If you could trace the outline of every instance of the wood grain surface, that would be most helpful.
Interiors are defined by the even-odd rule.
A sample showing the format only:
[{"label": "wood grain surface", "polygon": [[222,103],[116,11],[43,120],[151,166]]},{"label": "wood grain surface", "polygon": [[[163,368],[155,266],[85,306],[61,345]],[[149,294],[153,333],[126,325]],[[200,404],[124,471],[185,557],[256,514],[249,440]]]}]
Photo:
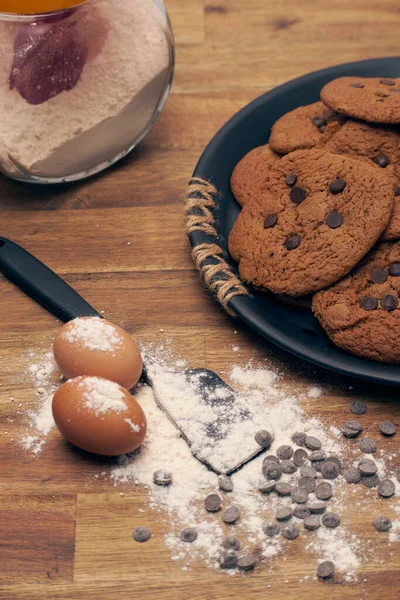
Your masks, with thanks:
[{"label": "wood grain surface", "polygon": [[[161,341],[172,337],[175,348],[193,364],[223,371],[234,361],[245,361],[253,356],[265,358],[282,371],[287,388],[306,389],[312,384],[322,384],[327,395],[307,403],[306,410],[337,426],[350,418],[348,407],[353,397],[367,398],[369,410],[362,420],[370,435],[379,441],[381,447],[398,454],[398,437],[382,440],[376,425],[385,418],[400,424],[398,391],[353,382],[308,366],[270,345],[224,313],[203,286],[191,262],[189,246],[183,231],[183,199],[187,182],[204,147],[221,125],[236,111],[264,91],[306,72],[338,63],[399,54],[400,5],[397,0],[280,0],[170,0],[166,1],[176,37],[177,63],[173,90],[161,118],[140,147],[113,169],[88,181],[62,186],[39,187],[24,185],[0,178],[0,233],[21,244],[66,278],[88,301],[141,340]],[[374,531],[370,522],[386,509],[377,499],[363,512],[356,506],[357,495],[348,502],[344,519],[364,542],[373,546],[378,560],[365,562],[356,585],[345,584],[341,575],[326,584],[315,579],[316,562],[305,552],[303,536],[287,546],[286,560],[277,560],[273,568],[233,577],[196,563],[186,572],[172,559],[162,540],[168,526],[164,517],[148,508],[146,489],[126,488],[122,497],[110,482],[97,478],[105,462],[74,451],[53,430],[42,455],[34,459],[16,443],[26,429],[26,413],[38,401],[26,374],[28,353],[49,349],[59,322],[0,277],[1,340],[0,349],[0,600],[156,600],[231,600],[235,599],[316,600],[392,600],[400,598],[400,550]],[[141,523],[151,526],[154,538],[145,546],[132,543],[131,530]],[[233,353],[232,344],[240,345],[240,353]]]}]

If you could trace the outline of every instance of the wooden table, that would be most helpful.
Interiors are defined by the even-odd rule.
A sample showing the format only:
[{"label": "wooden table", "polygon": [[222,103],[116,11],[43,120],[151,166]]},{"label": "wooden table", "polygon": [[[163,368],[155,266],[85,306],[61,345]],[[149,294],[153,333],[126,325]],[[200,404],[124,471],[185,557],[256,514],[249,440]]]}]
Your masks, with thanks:
[{"label": "wooden table", "polygon": [[[171,96],[158,123],[140,147],[116,167],[92,180],[62,187],[33,187],[0,179],[1,232],[37,255],[85,296],[88,301],[141,340],[172,338],[176,349],[196,365],[221,370],[237,359],[243,360],[255,354],[285,368],[287,381],[292,385],[308,387],[314,381],[322,384],[328,395],[312,404],[310,410],[336,425],[351,417],[347,407],[351,398],[369,395],[369,409],[362,421],[378,440],[377,423],[385,417],[400,422],[397,393],[356,383],[351,391],[348,381],[308,367],[273,347],[225,314],[203,286],[192,264],[189,246],[183,231],[183,199],[186,185],[202,149],[219,127],[238,109],[264,91],[306,72],[343,62],[399,53],[400,8],[397,0],[381,0],[371,3],[360,0],[283,0],[277,3],[270,0],[168,0],[167,4],[175,31],[177,50],[176,76]],[[146,490],[128,490],[123,498],[109,482],[93,479],[92,475],[102,470],[101,461],[89,461],[72,452],[53,431],[41,456],[36,459],[22,450],[17,441],[26,427],[24,414],[38,401],[26,373],[26,352],[49,348],[59,323],[4,279],[0,279],[1,348],[0,371],[0,598],[7,600],[116,600],[140,599],[199,600],[249,598],[297,599],[399,599],[400,550],[387,547],[386,536],[375,536],[370,522],[380,509],[378,502],[365,516],[349,505],[345,518],[364,541],[372,539],[381,562],[364,565],[358,586],[343,585],[339,576],[331,584],[313,580],[316,564],[305,552],[300,538],[290,545],[284,561],[277,561],[275,568],[233,578],[198,564],[186,573],[173,561],[158,534],[145,546],[131,542],[132,527],[145,523],[161,535],[167,528],[159,515],[146,508]],[[398,451],[398,437],[379,442],[394,451]],[[239,340],[239,358],[230,348]],[[305,574],[311,576],[307,582],[298,583]]]}]

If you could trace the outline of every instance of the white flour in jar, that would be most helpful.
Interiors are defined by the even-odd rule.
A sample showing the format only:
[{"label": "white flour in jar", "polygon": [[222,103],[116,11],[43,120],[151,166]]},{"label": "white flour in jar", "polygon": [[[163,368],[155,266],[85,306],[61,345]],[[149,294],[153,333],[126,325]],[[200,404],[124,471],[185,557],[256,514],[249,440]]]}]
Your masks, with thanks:
[{"label": "white flour in jar", "polygon": [[13,57],[13,47],[18,26],[14,23],[0,22],[0,161],[7,163],[7,169],[14,169],[13,164],[17,165],[20,172],[25,170],[42,176],[60,177],[86,170],[103,162],[126,150],[128,146],[142,134],[153,116],[168,79],[170,63],[170,53],[163,15],[153,0],[100,0],[93,3],[89,2],[87,8],[108,30],[103,47],[98,55],[87,60],[79,81],[72,90],[63,92],[39,105],[28,104],[16,89],[10,90],[9,78]]}]

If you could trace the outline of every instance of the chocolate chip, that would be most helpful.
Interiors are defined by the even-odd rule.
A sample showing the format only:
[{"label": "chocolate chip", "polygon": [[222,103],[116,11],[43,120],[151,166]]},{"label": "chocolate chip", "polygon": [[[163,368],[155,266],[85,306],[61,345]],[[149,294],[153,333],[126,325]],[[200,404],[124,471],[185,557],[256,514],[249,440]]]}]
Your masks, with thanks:
[{"label": "chocolate chip", "polygon": [[280,465],[280,464],[270,462],[266,462],[268,463],[263,464],[263,473],[266,478],[270,480],[274,480],[276,481],[280,479],[282,475],[282,469]]},{"label": "chocolate chip", "polygon": [[219,495],[217,494],[211,494],[206,497],[206,498],[204,503],[205,507],[208,512],[218,512],[221,508],[221,499]]},{"label": "chocolate chip", "polygon": [[151,537],[151,532],[149,528],[148,527],[140,526],[142,527],[137,527],[133,532],[133,538],[136,542],[143,543],[148,541]]},{"label": "chocolate chip", "polygon": [[240,549],[240,542],[236,536],[231,535],[224,538],[224,539],[222,543],[223,548],[228,550],[231,549],[237,551]]},{"label": "chocolate chip", "polygon": [[390,264],[389,263],[388,272],[390,276],[399,277],[400,275],[400,262],[394,262]]},{"label": "chocolate chip", "polygon": [[304,504],[308,501],[309,497],[307,491],[302,488],[298,487],[292,489],[291,494],[292,501],[299,504]]},{"label": "chocolate chip", "polygon": [[297,180],[297,175],[295,174],[288,174],[285,179],[286,184],[290,187],[294,186]]},{"label": "chocolate chip", "polygon": [[248,570],[253,569],[257,561],[256,557],[250,553],[246,553],[239,557],[237,565],[240,569],[244,570]]},{"label": "chocolate chip", "polygon": [[285,496],[289,496],[291,493],[292,487],[289,483],[283,482],[278,482],[275,487],[275,491],[276,491],[278,495]]},{"label": "chocolate chip", "polygon": [[316,116],[311,119],[311,123],[317,127],[318,128],[328,125],[326,119],[322,116]]},{"label": "chocolate chip", "polygon": [[219,487],[222,491],[229,492],[233,491],[233,483],[231,478],[226,475],[223,474],[218,477],[218,481]]},{"label": "chocolate chip", "polygon": [[349,84],[349,87],[354,88],[359,88],[361,89],[365,87],[365,85],[361,83],[352,83],[354,84]]},{"label": "chocolate chip", "polygon": [[361,415],[366,413],[367,411],[367,405],[364,401],[356,399],[351,402],[350,406],[350,410],[353,414],[357,415]]},{"label": "chocolate chip", "polygon": [[279,507],[275,514],[275,518],[279,521],[282,521],[290,519],[292,515],[292,510],[289,506]]},{"label": "chocolate chip", "polygon": [[224,511],[222,515],[222,518],[225,523],[230,524],[236,523],[240,518],[240,512],[239,508],[235,506],[231,506]]},{"label": "chocolate chip", "polygon": [[335,528],[339,526],[340,524],[340,517],[335,513],[328,512],[322,516],[322,523],[325,527],[330,528]]},{"label": "chocolate chip", "polygon": [[312,514],[311,513],[308,507],[303,505],[296,505],[296,506],[293,511],[293,516],[299,519],[303,520],[310,516]]},{"label": "chocolate chip", "polygon": [[302,477],[316,478],[317,476],[317,472],[313,467],[304,465],[300,468],[300,473]]},{"label": "chocolate chip", "polygon": [[264,459],[263,463],[266,462],[275,462],[273,463],[279,464],[280,461],[279,460],[276,456],[272,455],[267,455]]},{"label": "chocolate chip", "polygon": [[321,514],[325,512],[326,508],[326,504],[323,502],[315,502],[308,505],[307,505],[310,510],[312,514]]},{"label": "chocolate chip", "polygon": [[171,484],[172,482],[172,474],[166,471],[162,470],[159,470],[153,473],[153,480],[156,485],[161,486],[167,486]]},{"label": "chocolate chip", "polygon": [[322,579],[326,579],[332,576],[334,573],[335,568],[333,563],[330,561],[325,561],[321,563],[320,563],[317,569],[317,576]]},{"label": "chocolate chip", "polygon": [[227,550],[227,551],[223,553],[220,557],[219,561],[221,568],[228,569],[233,569],[237,567],[238,560],[238,556],[234,550]]},{"label": "chocolate chip", "polygon": [[[396,197],[400,196],[400,187],[396,187],[394,193],[394,194]],[[399,89],[398,91],[400,91]]]},{"label": "chocolate chip", "polygon": [[268,523],[263,525],[263,530],[265,534],[269,537],[273,537],[279,534],[281,530],[281,526],[277,523]]},{"label": "chocolate chip", "polygon": [[377,471],[377,466],[375,462],[373,460],[364,458],[366,459],[362,459],[358,464],[358,467],[362,475],[369,475],[367,476],[373,475],[378,472]]},{"label": "chocolate chip", "polygon": [[336,194],[340,193],[345,189],[346,185],[346,181],[340,178],[335,178],[329,185],[329,190],[332,194]]},{"label": "chocolate chip", "polygon": [[277,457],[282,460],[288,460],[292,458],[294,453],[293,449],[291,446],[287,445],[281,445],[276,451]]},{"label": "chocolate chip", "polygon": [[325,451],[321,450],[317,450],[312,452],[309,457],[311,461],[311,462],[315,462],[324,461],[325,460],[327,456]]},{"label": "chocolate chip", "polygon": [[344,476],[348,484],[357,484],[361,481],[362,475],[360,471],[357,467],[351,467],[344,472]]},{"label": "chocolate chip", "polygon": [[297,467],[293,461],[291,460],[283,460],[281,463],[282,472],[286,474],[292,474],[297,471]]},{"label": "chocolate chip", "polygon": [[289,540],[293,540],[295,539],[299,536],[300,532],[299,528],[296,525],[292,524],[287,524],[282,527],[281,532],[282,536]]},{"label": "chocolate chip", "polygon": [[381,84],[389,86],[395,86],[395,81],[394,81],[390,79],[381,79],[380,82]]},{"label": "chocolate chip", "polygon": [[363,426],[358,422],[354,420],[350,420],[341,427],[341,430],[344,436],[348,438],[352,438],[357,436],[357,435],[363,431]]},{"label": "chocolate chip", "polygon": [[389,163],[390,162],[387,156],[383,154],[378,154],[372,161],[380,167],[383,168],[387,167],[387,166]]},{"label": "chocolate chip", "polygon": [[395,485],[392,481],[388,479],[384,479],[379,482],[377,487],[379,495],[382,497],[387,498],[393,496],[395,493]]},{"label": "chocolate chip", "polygon": [[319,130],[319,131],[321,134],[325,132],[326,130],[326,126],[324,125],[320,127]]},{"label": "chocolate chip", "polygon": [[304,446],[305,444],[305,442],[306,434],[302,432],[295,432],[291,437],[292,442],[299,446]]},{"label": "chocolate chip", "polygon": [[365,310],[375,310],[378,306],[378,301],[374,298],[369,296],[365,296],[367,297],[362,298],[359,303],[360,307]]},{"label": "chocolate chip", "polygon": [[[379,284],[383,283],[387,280],[388,276],[388,275],[385,270],[381,269],[377,269],[371,273],[371,281],[374,283]],[[389,275],[390,273],[390,266],[389,268]],[[399,276],[400,274],[400,269],[399,271]]]},{"label": "chocolate chip", "polygon": [[303,489],[308,493],[313,493],[315,490],[316,486],[315,477],[305,476],[298,481],[298,486],[302,489]]},{"label": "chocolate chip", "polygon": [[321,482],[316,488],[315,492],[315,496],[320,500],[327,500],[331,498],[333,493],[332,485],[327,482]]},{"label": "chocolate chip", "polygon": [[188,527],[188,528],[183,529],[180,536],[182,541],[188,543],[192,543],[197,539],[198,535],[197,531],[196,529],[192,527]]},{"label": "chocolate chip", "polygon": [[310,531],[314,531],[320,527],[321,523],[319,518],[315,516],[309,516],[304,519],[304,524],[303,522],[305,529],[306,529]]},{"label": "chocolate chip", "polygon": [[387,311],[390,312],[396,309],[398,305],[398,300],[392,295],[385,295],[381,300],[380,302],[382,307],[383,308]]},{"label": "chocolate chip", "polygon": [[264,220],[264,227],[265,229],[274,227],[276,225],[277,221],[277,215],[274,213],[270,213],[272,214],[267,215]]},{"label": "chocolate chip", "polygon": [[262,448],[269,449],[274,439],[272,434],[266,430],[259,430],[255,435],[255,440],[257,444],[259,444]]},{"label": "chocolate chip", "polygon": [[296,234],[293,235],[287,238],[286,243],[285,241],[284,245],[288,251],[293,250],[297,248],[300,244],[301,240],[300,236]]},{"label": "chocolate chip", "polygon": [[373,521],[373,524],[376,530],[380,532],[385,532],[389,531],[392,527],[392,523],[390,519],[387,517],[382,516],[377,518]]},{"label": "chocolate chip", "polygon": [[306,460],[308,459],[308,455],[306,451],[304,449],[300,448],[294,452],[293,460],[297,467],[301,467]]},{"label": "chocolate chip", "polygon": [[372,475],[363,475],[361,481],[361,482],[364,486],[369,488],[373,488],[377,486],[379,482],[379,476],[376,474]]},{"label": "chocolate chip", "polygon": [[320,440],[312,436],[306,436],[305,440],[305,444],[309,449],[313,451],[320,450],[322,445]]},{"label": "chocolate chip", "polygon": [[327,215],[326,222],[329,227],[333,229],[337,228],[341,226],[343,222],[343,218],[342,214],[335,210]]},{"label": "chocolate chip", "polygon": [[306,197],[306,191],[302,188],[298,186],[296,186],[291,189],[289,196],[290,196],[290,200],[295,204],[299,204],[303,202]]},{"label": "chocolate chip", "polygon": [[261,493],[270,493],[275,490],[275,481],[266,481],[259,484],[258,489]]},{"label": "chocolate chip", "polygon": [[359,445],[361,451],[365,453],[372,453],[376,452],[377,448],[377,445],[375,441],[371,438],[365,437],[360,440]]},{"label": "chocolate chip", "polygon": [[335,456],[331,456],[326,459],[326,462],[331,461],[329,462],[334,462],[338,467],[339,468],[339,472],[341,472],[342,468],[342,464],[339,458]]},{"label": "chocolate chip", "polygon": [[322,464],[321,469],[321,473],[323,477],[323,478],[332,480],[337,478],[338,477],[340,473],[340,469],[336,463],[332,461],[327,460]]},{"label": "chocolate chip", "polygon": [[396,432],[397,428],[395,424],[389,421],[382,421],[379,425],[380,432],[384,435],[389,436],[393,436]]}]

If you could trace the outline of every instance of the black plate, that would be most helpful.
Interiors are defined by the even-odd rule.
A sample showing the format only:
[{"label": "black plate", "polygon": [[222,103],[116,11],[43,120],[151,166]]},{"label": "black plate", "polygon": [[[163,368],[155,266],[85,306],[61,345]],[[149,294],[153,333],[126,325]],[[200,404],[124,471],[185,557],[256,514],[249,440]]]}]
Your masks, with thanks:
[{"label": "black plate", "polygon": [[[271,126],[283,114],[299,106],[319,101],[319,93],[323,85],[332,79],[343,76],[400,77],[400,56],[350,63],[318,71],[291,81],[261,96],[241,110],[223,126],[203,152],[193,175],[212,181],[221,194],[219,205],[215,210],[216,228],[219,234],[219,243],[224,251],[226,260],[236,271],[236,266],[227,252],[227,239],[240,210],[230,190],[230,178],[233,168],[242,157],[254,147],[267,143]],[[332,344],[310,311],[285,304],[271,297],[252,292],[248,297],[238,296],[230,300],[230,305],[239,317],[263,336],[285,349],[311,362],[337,372],[375,382],[394,385],[400,384],[400,367],[367,360],[347,353]],[[201,232],[194,232],[189,238],[193,247],[203,242],[216,242]]]}]

